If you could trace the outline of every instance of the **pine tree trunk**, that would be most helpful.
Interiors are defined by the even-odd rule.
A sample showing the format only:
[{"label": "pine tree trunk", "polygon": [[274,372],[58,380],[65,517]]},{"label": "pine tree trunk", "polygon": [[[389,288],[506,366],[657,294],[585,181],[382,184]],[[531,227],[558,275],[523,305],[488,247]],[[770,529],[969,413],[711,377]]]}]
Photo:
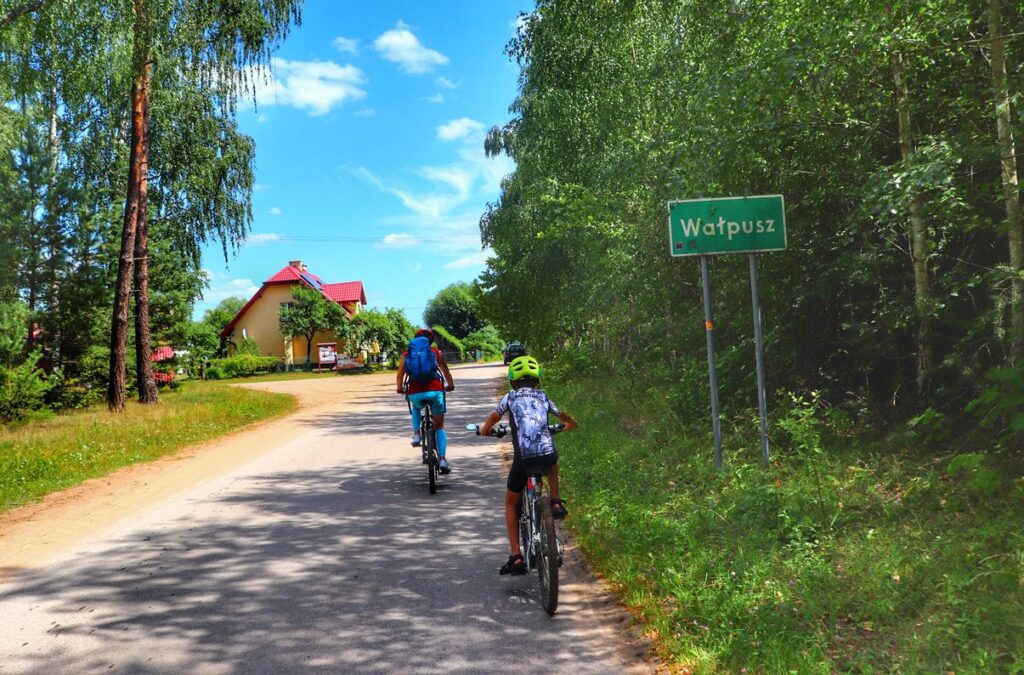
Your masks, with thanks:
[{"label": "pine tree trunk", "polygon": [[[915,307],[918,319],[917,346],[917,375],[916,380],[919,393],[925,393],[934,360],[932,345],[932,325],[930,309],[931,298],[928,262],[929,245],[926,225],[923,215],[923,198],[916,193],[910,198],[909,209],[911,254],[914,282]],[[902,160],[909,165],[913,158],[914,150],[913,132],[911,126],[909,93],[905,77],[905,56],[900,52],[894,52],[892,66],[896,97],[899,143]]]},{"label": "pine tree trunk", "polygon": [[139,208],[139,187],[142,167],[145,117],[145,93],[148,89],[149,59],[147,44],[147,34],[140,0],[136,0],[136,22],[134,28],[133,66],[135,75],[131,100],[131,115],[132,129],[127,192],[112,321],[110,348],[110,362],[107,398],[108,409],[115,412],[123,411],[126,399],[125,364],[129,306],[132,287],[134,250]]},{"label": "pine tree trunk", "polygon": [[146,404],[158,402],[158,393],[153,373],[151,341],[149,319],[148,286],[148,241],[147,237],[148,179],[148,133],[150,72],[151,66],[147,64],[144,71],[145,75],[144,86],[142,93],[142,114],[138,164],[139,168],[137,194],[136,233],[134,247],[136,370],[139,403]]},{"label": "pine tree trunk", "polygon": [[1022,221],[1015,147],[1011,118],[1011,101],[1008,89],[1005,53],[1005,37],[1003,33],[1000,0],[989,0],[989,26],[991,42],[991,65],[995,104],[995,112],[998,142],[1001,158],[1001,169],[1003,193],[1005,205],[1010,269],[1015,274],[1011,283],[1011,315],[1010,360],[1014,363],[1018,362],[1024,354],[1024,279],[1020,277],[1024,264],[1024,227]]},{"label": "pine tree trunk", "polygon": [[49,139],[50,162],[47,189],[46,212],[48,258],[47,263],[47,280],[48,284],[46,304],[51,318],[50,325],[49,343],[51,350],[50,357],[52,366],[57,367],[61,366],[63,334],[61,330],[63,323],[60,319],[60,310],[61,273],[65,266],[66,260],[65,241],[60,222],[60,199],[58,183],[59,161],[61,142],[58,121],[58,94],[55,87],[51,88]]}]

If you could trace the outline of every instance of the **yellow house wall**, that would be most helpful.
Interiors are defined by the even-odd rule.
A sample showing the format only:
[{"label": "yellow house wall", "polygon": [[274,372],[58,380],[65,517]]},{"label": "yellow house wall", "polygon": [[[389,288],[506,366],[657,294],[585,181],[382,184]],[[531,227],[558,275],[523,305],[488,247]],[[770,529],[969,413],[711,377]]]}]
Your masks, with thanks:
[{"label": "yellow house wall", "polygon": [[244,335],[255,340],[259,346],[262,354],[281,358],[285,357],[285,342],[280,333],[279,314],[281,303],[293,301],[289,285],[274,285],[263,289],[260,296],[249,308],[234,327],[231,338],[236,345],[240,343]]}]

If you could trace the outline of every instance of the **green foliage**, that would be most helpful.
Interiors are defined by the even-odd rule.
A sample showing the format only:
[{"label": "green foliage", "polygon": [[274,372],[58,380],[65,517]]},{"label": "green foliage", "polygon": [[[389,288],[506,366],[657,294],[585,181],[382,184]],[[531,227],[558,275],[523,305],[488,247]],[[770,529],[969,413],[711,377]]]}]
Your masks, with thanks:
[{"label": "green foliage", "polygon": [[[581,0],[540,0],[507,49],[520,68],[520,89],[507,124],[490,131],[484,149],[509,154],[517,167],[479,223],[483,242],[495,251],[480,279],[482,314],[504,334],[522,338],[541,358],[569,347],[586,368],[606,369],[615,362],[669,364],[681,377],[663,383],[667,397],[685,399],[702,366],[703,320],[698,266],[693,259],[668,259],[664,209],[670,199],[782,193],[786,201],[790,250],[759,257],[770,381],[781,390],[818,390],[830,405],[863,419],[902,420],[928,409],[958,411],[975,395],[980,373],[1005,360],[1010,301],[998,146],[994,131],[991,71],[986,64],[986,15],[982,5],[943,0],[926,3],[848,3],[824,13],[812,0],[765,3],[697,3],[680,0],[585,2]],[[743,256],[720,256],[710,260],[724,412],[744,415],[754,383],[747,262]],[[912,204],[925,222],[929,296],[918,303],[907,242]],[[914,139],[906,159],[897,143],[893,69],[897,53],[905,65]],[[921,338],[936,356],[924,391],[915,384]],[[1011,92],[1024,85],[1018,45],[1011,41]],[[1006,17],[1008,35],[1024,29],[1019,12]],[[714,36],[715,49],[696,49],[694,36]],[[917,331],[924,316],[932,328],[923,339]],[[704,414],[697,405],[684,407],[680,414]]]},{"label": "green foliage", "polygon": [[1002,475],[999,471],[985,466],[985,456],[979,453],[965,453],[955,457],[947,464],[946,471],[950,477],[962,479],[969,493],[975,496],[984,497],[991,497],[1000,489],[1003,483]]},{"label": "green foliage", "polygon": [[436,325],[432,327],[432,329],[436,335],[441,337],[449,345],[458,351],[459,357],[462,358],[465,356],[465,347],[463,342],[447,331],[443,326]]},{"label": "green foliage", "polygon": [[269,356],[261,356],[248,353],[238,353],[229,357],[212,360],[207,371],[207,377],[211,379],[223,379],[250,376],[271,371],[277,367],[280,361],[277,357]]},{"label": "green foliage", "polygon": [[1024,432],[1024,366],[993,368],[987,375],[986,379],[990,382],[990,386],[985,389],[967,406],[967,410],[979,416],[983,425],[994,429],[1001,435],[1011,434],[1020,437]]},{"label": "green foliage", "polygon": [[9,366],[22,360],[28,329],[28,311],[23,302],[17,301],[0,303],[0,363]]},{"label": "green foliage", "polygon": [[221,341],[218,330],[206,321],[196,322],[190,322],[179,325],[170,338],[173,346],[188,353],[181,358],[182,364],[190,375],[197,374],[202,365],[219,354],[221,349]]},{"label": "green foliage", "polygon": [[235,115],[238,98],[251,94],[273,51],[300,17],[301,3],[294,0],[242,0],[235,2],[144,0],[138,3],[80,2],[45,2],[38,9],[0,28],[0,134],[0,276],[0,302],[22,297],[41,329],[47,357],[70,378],[91,385],[101,374],[91,363],[94,352],[109,340],[112,294],[125,204],[129,133],[125,130],[127,107],[141,54],[152,67],[149,113],[149,209],[150,323],[153,340],[181,345],[193,304],[205,281],[200,269],[200,245],[213,239],[221,242],[225,255],[245,237],[251,222],[253,140],[238,131]]},{"label": "green foliage", "polygon": [[428,302],[424,314],[424,319],[429,326],[443,326],[452,335],[459,339],[463,339],[470,334],[484,327],[485,322],[480,316],[478,292],[474,285],[466,282],[456,282],[444,288]]},{"label": "green foliage", "polygon": [[47,394],[60,383],[61,377],[59,372],[48,375],[37,367],[42,353],[37,350],[28,355],[19,366],[0,366],[0,420],[7,422],[22,420],[33,412],[43,410]]},{"label": "green foliage", "polygon": [[241,339],[237,344],[235,354],[239,355],[263,356],[258,342],[253,338],[246,338]]},{"label": "green foliage", "polygon": [[464,349],[471,353],[478,350],[483,354],[485,358],[493,358],[501,355],[504,345],[504,343],[496,328],[489,324],[478,330],[473,332],[466,336],[462,341]]},{"label": "green foliage", "polygon": [[231,297],[223,300],[215,307],[207,310],[204,314],[201,322],[208,325],[219,335],[227,325],[238,313],[246,303],[247,299],[236,297]]},{"label": "green foliage", "polygon": [[756,425],[724,423],[725,472],[714,472],[707,425],[680,425],[663,412],[661,391],[639,391],[631,381],[574,373],[572,381],[549,377],[545,387],[554,400],[580,420],[579,430],[558,436],[561,485],[573,514],[568,524],[589,559],[657,638],[660,653],[670,664],[697,672],[975,672],[1014,671],[1024,644],[1024,600],[1019,577],[1024,554],[1024,500],[990,498],[994,475],[1005,476],[988,455],[957,456],[942,470],[911,445],[871,444],[851,436],[845,424],[837,427],[826,405],[814,395],[791,398],[772,432],[774,456],[767,470],[758,463]]},{"label": "green foliage", "polygon": [[353,323],[362,327],[361,333],[363,342],[376,343],[381,352],[393,355],[401,353],[416,330],[405,316],[404,312],[399,309],[388,308],[383,311],[371,310],[363,310],[354,317]]}]

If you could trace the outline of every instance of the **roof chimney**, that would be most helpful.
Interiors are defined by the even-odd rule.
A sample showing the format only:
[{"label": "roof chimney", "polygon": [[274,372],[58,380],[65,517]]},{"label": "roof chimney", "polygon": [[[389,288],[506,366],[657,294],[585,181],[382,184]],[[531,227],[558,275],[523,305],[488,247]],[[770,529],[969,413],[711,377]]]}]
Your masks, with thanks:
[{"label": "roof chimney", "polygon": [[300,260],[289,261],[289,266],[290,266],[300,271],[306,271],[306,265]]}]

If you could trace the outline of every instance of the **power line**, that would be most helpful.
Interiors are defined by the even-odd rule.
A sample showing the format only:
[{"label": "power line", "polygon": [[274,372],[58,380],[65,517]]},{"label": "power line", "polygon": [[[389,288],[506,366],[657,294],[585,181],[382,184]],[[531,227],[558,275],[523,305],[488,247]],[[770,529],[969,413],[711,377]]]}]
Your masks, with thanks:
[{"label": "power line", "polygon": [[[267,233],[253,233],[246,237],[248,241],[272,242],[277,241],[341,242],[362,243],[388,243],[384,237],[348,236],[313,236],[271,235]],[[414,245],[420,243],[445,243],[450,242],[454,239],[466,239],[470,236],[444,238],[436,237],[419,237],[409,234],[409,240],[400,240],[394,244],[399,246],[403,244]]]}]

